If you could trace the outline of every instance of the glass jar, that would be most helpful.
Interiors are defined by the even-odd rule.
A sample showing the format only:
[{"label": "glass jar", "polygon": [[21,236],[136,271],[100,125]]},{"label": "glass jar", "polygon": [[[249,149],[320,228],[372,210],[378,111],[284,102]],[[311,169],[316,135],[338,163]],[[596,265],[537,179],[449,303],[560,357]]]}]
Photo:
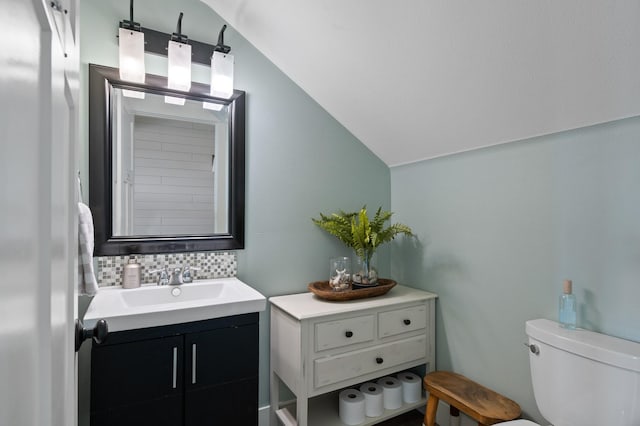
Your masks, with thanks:
[{"label": "glass jar", "polygon": [[348,257],[336,257],[330,259],[329,266],[329,284],[334,291],[343,291],[349,289],[351,284],[351,259]]},{"label": "glass jar", "polygon": [[352,278],[354,288],[357,287],[368,287],[378,285],[378,273],[375,264],[375,259],[374,252],[365,250],[364,255],[362,256],[356,256],[354,262],[354,272]]}]

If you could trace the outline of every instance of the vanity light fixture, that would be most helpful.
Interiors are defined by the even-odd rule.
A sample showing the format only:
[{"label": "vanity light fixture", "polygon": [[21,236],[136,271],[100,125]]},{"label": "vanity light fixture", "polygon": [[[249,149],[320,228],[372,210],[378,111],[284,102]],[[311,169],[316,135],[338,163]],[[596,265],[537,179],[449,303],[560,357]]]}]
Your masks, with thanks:
[{"label": "vanity light fixture", "polygon": [[[130,0],[130,20],[122,20],[119,25],[120,65],[120,79],[124,81],[141,84],[145,84],[145,73],[144,52],[168,56],[168,87],[174,90],[188,92],[191,86],[191,62],[211,66],[211,77],[210,96],[229,100],[234,94],[234,57],[230,53],[231,47],[224,44],[224,32],[227,26],[223,25],[218,37],[218,41],[215,46],[189,39],[181,31],[182,11],[179,15],[176,32],[169,34],[142,27],[137,23],[133,21],[133,0]],[[186,99],[175,96],[165,96],[165,102],[180,105],[184,105]],[[123,89],[123,94],[127,96],[144,98],[144,93],[129,89]],[[202,107],[218,111],[222,109],[224,105],[213,103],[204,103]]]},{"label": "vanity light fixture", "polygon": [[[168,88],[183,91],[189,91],[191,86],[191,45],[188,44],[188,37],[181,33],[181,24],[183,13],[179,15],[176,32],[172,34],[171,39],[168,43]],[[185,99],[175,97],[165,96],[165,102],[173,104],[184,105]]]},{"label": "vanity light fixture", "polygon": [[[119,36],[119,74],[121,79],[127,81],[135,83],[145,83],[145,78],[144,47],[145,45],[144,34],[141,30],[140,24],[134,21],[133,14],[133,0],[130,0],[130,20],[122,20],[119,25],[118,38]],[[144,98],[144,93],[135,91],[127,90],[127,96],[140,98]]]},{"label": "vanity light fixture", "polygon": [[224,44],[224,32],[227,26],[223,25],[218,37],[218,41],[214,49],[211,59],[211,72],[210,95],[216,97],[228,99],[233,95],[234,79],[234,57],[230,53],[231,47]]}]

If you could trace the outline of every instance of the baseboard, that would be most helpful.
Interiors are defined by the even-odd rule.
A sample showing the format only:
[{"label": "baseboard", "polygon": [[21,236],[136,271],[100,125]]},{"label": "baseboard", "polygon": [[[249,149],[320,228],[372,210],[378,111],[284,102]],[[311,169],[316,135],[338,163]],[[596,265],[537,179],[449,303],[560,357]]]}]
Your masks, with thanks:
[{"label": "baseboard", "polygon": [[267,406],[260,407],[258,411],[258,426],[271,426],[269,425],[270,417],[270,405],[265,405]]}]

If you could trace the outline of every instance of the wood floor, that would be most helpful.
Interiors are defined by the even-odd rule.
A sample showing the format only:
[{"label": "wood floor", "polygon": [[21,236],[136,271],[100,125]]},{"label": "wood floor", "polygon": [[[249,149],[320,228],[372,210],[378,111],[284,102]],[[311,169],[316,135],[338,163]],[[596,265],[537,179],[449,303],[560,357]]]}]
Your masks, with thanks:
[{"label": "wood floor", "polygon": [[422,426],[423,422],[424,415],[416,410],[411,411],[395,418],[391,419],[379,424],[378,426]]}]

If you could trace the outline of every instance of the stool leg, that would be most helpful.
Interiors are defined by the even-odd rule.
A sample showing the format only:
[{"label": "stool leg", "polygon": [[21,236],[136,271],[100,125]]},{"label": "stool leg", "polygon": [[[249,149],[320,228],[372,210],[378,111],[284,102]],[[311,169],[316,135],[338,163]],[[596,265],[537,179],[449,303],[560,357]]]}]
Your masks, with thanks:
[{"label": "stool leg", "polygon": [[434,426],[435,424],[436,414],[439,398],[436,397],[430,394],[428,399],[427,404],[424,421],[424,426]]},{"label": "stool leg", "polygon": [[460,411],[455,407],[451,405],[450,408],[450,426],[460,426]]}]

